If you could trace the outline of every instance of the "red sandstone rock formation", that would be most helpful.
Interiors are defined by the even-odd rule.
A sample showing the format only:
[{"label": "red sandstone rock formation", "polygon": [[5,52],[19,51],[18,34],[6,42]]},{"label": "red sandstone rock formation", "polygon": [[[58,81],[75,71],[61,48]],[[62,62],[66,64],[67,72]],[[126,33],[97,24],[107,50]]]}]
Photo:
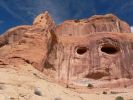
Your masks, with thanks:
[{"label": "red sandstone rock formation", "polygon": [[57,26],[56,32],[59,33],[56,35],[69,36],[77,36],[81,35],[82,36],[88,34],[92,34],[98,32],[113,32],[126,33],[130,33],[131,31],[131,30],[128,24],[122,21],[115,16],[111,14],[106,14],[108,15],[96,15],[91,17],[87,19],[77,20],[68,20],[64,22],[60,25]]},{"label": "red sandstone rock formation", "polygon": [[28,63],[32,65],[37,69],[48,75],[52,74],[51,78],[52,77],[62,82],[67,83],[77,79],[87,78],[91,79],[100,80],[108,80],[124,78],[133,79],[133,55],[132,57],[133,49],[133,36],[129,26],[126,22],[122,21],[112,14],[91,16],[91,18],[79,20],[69,20],[64,22],[60,25],[56,25],[46,11],[44,14],[40,14],[34,21],[32,26],[19,26],[11,29],[4,33],[0,38],[0,65],[6,65],[10,64],[16,66],[20,64]]},{"label": "red sandstone rock formation", "polygon": [[46,11],[45,13],[38,16],[34,21],[33,25],[31,26],[19,26],[15,28],[13,28],[4,33],[0,38],[0,47],[1,45],[0,51],[0,55],[1,63],[4,64],[15,64],[16,66],[16,63],[28,63],[33,65],[33,66],[41,71],[42,71],[45,64],[45,62],[47,58],[48,53],[51,48],[52,38],[50,31],[52,30],[50,29],[55,27],[55,25],[53,21]]}]

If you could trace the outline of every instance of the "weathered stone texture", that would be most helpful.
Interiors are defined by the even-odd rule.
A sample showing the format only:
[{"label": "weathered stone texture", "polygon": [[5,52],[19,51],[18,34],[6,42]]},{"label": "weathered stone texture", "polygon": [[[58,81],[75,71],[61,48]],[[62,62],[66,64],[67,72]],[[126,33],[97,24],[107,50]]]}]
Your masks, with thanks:
[{"label": "weathered stone texture", "polygon": [[133,79],[133,55],[132,57],[133,49],[133,35],[131,34],[131,30],[129,26],[126,22],[122,21],[112,14],[91,16],[91,18],[79,20],[70,20],[66,21],[59,25],[55,25],[54,21],[52,19],[48,14],[48,12],[43,13],[45,14],[41,14],[34,19],[33,25],[29,26],[19,26],[11,29],[4,33],[0,38],[0,65],[7,65],[9,64],[14,65],[23,64],[27,63],[33,65],[37,69],[50,76],[64,83],[70,83],[74,81],[74,80],[88,78],[86,79],[105,80],[110,80],[124,78]]},{"label": "weathered stone texture", "polygon": [[115,16],[111,14],[106,14],[108,15],[96,15],[91,17],[87,19],[77,20],[71,20],[65,21],[65,22],[58,26],[57,25],[56,33],[59,33],[56,35],[63,36],[80,36],[78,35],[82,36],[88,34],[93,34],[97,32],[113,32],[126,33],[130,33],[131,31],[131,30],[128,24],[123,21],[122,21]]},{"label": "weathered stone texture", "polygon": [[[133,40],[132,37],[128,38],[127,33],[120,34],[122,33],[103,33],[105,32],[98,34],[94,34],[81,37],[64,37],[60,38],[60,44],[58,45],[58,49],[60,49],[56,52],[58,53],[57,59],[59,59],[57,66],[59,70],[60,75],[60,79],[63,80],[63,79],[67,80],[68,76],[71,80],[71,78],[82,78],[103,79],[111,80],[112,79],[117,79],[125,77],[127,78],[131,78],[133,77],[132,70],[133,70],[132,63],[133,56],[130,54],[133,52],[131,48],[132,45],[131,40]],[[73,41],[68,41],[68,40],[72,40]],[[124,41],[123,39],[124,37]]]},{"label": "weathered stone texture", "polygon": [[[45,13],[40,15],[41,19],[36,18],[33,25],[31,26],[19,26],[15,28],[13,28],[9,30],[1,36],[0,45],[1,45],[0,52],[0,56],[2,64],[16,64],[14,65],[21,63],[28,63],[33,65],[33,66],[41,71],[42,71],[45,63],[46,58],[47,60],[47,55],[49,51],[48,51],[51,47],[50,48],[52,41],[51,34],[50,32],[52,27],[53,29],[54,25],[54,24],[51,18],[48,14],[47,12]],[[41,23],[43,23],[44,21],[43,28]],[[36,22],[40,22],[40,24],[38,23]],[[44,17],[41,17],[42,16]]]}]

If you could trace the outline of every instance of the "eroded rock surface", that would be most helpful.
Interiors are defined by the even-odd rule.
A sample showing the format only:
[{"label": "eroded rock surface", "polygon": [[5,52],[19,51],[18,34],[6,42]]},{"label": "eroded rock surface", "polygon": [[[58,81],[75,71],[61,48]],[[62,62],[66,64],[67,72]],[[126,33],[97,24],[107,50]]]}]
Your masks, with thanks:
[{"label": "eroded rock surface", "polygon": [[11,29],[4,33],[0,38],[0,66],[13,65],[15,69],[19,69],[18,65],[25,64],[30,64],[43,73],[48,77],[56,81],[67,84],[74,84],[78,80],[90,79],[110,82],[113,80],[126,79],[127,81],[121,86],[126,86],[132,84],[133,72],[133,55],[132,57],[133,49],[133,35],[131,34],[131,30],[128,24],[115,16],[111,14],[103,15],[99,15],[93,16],[87,19],[75,20],[70,20],[66,21],[59,25],[56,25],[52,19],[46,11],[45,13],[41,14],[34,19],[33,25],[29,26],[27,25],[23,26],[19,26]]},{"label": "eroded rock surface", "polygon": [[62,36],[81,36],[89,34],[94,34],[100,32],[111,32],[126,33],[131,33],[131,30],[128,24],[125,22],[121,20],[115,16],[111,14],[106,14],[108,15],[96,15],[91,17],[87,19],[77,20],[68,20],[64,22],[60,25],[58,25],[56,29],[57,35]]},{"label": "eroded rock surface", "polygon": [[[19,70],[14,69],[14,66],[10,65],[7,65],[5,69],[5,64],[2,69],[2,65],[1,64],[0,73],[0,100],[74,100],[72,99],[79,100],[91,100],[89,99],[98,100],[115,100],[116,97],[120,95],[126,100],[131,99],[133,98],[133,91],[131,88],[123,89],[101,89],[100,88],[96,90],[94,89],[86,89],[82,88],[81,90],[85,92],[86,91],[86,94],[74,92],[74,90],[67,89],[50,81],[46,78],[45,74],[42,73],[29,64],[22,64],[24,65],[19,65],[16,67],[20,67]],[[106,91],[107,93],[106,95],[102,94],[103,91]],[[88,93],[86,90],[89,90]],[[113,93],[115,94],[110,94]]]},{"label": "eroded rock surface", "polygon": [[[0,52],[1,63],[4,64],[13,64],[15,65],[21,63],[27,63],[31,64],[36,68],[41,71],[43,70],[44,65],[47,58],[48,53],[51,48],[52,38],[50,31],[51,31],[51,27],[52,29],[55,25],[51,18],[48,14],[47,12],[43,14],[42,14],[36,18],[33,25],[31,26],[19,26],[15,28],[13,28],[9,30],[4,34],[1,36],[0,45],[1,45]],[[40,24],[43,23],[44,25]],[[40,23],[37,23],[38,22]]]}]

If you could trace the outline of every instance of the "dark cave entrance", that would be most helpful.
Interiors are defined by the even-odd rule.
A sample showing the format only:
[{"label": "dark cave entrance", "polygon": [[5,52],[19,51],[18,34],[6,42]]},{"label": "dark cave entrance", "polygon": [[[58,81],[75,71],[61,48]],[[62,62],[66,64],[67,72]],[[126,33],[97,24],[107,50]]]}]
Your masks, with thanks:
[{"label": "dark cave entrance", "polygon": [[115,54],[119,52],[121,50],[119,48],[112,45],[106,44],[107,45],[103,45],[101,49],[102,52],[109,54]]},{"label": "dark cave entrance", "polygon": [[82,55],[87,52],[87,48],[85,47],[78,47],[76,52],[81,55]]}]

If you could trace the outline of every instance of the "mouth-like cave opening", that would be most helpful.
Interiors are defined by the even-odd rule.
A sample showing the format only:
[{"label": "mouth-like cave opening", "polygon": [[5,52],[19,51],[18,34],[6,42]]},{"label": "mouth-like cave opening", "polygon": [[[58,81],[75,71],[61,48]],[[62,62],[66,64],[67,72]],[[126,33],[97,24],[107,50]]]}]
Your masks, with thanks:
[{"label": "mouth-like cave opening", "polygon": [[105,44],[107,45],[103,45],[101,49],[102,52],[109,54],[115,54],[119,52],[121,50],[119,48],[109,44]]},{"label": "mouth-like cave opening", "polygon": [[78,47],[76,52],[81,55],[87,52],[87,48],[85,47]]}]

